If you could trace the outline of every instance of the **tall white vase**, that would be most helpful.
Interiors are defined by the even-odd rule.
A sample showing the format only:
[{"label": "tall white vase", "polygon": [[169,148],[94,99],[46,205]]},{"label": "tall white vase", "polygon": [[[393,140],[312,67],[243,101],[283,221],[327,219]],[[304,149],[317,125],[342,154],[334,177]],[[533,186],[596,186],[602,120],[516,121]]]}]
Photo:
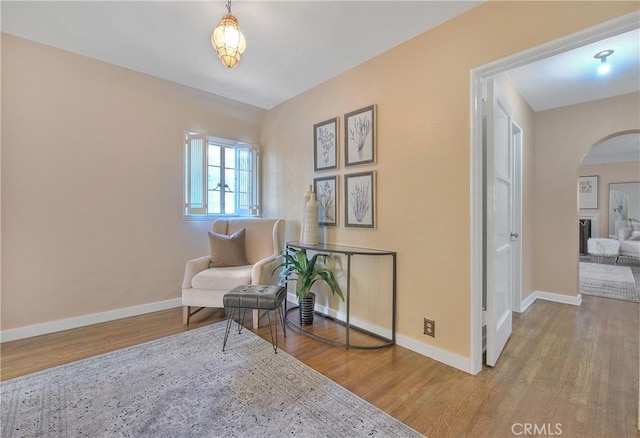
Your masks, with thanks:
[{"label": "tall white vase", "polygon": [[318,207],[314,192],[312,193],[310,198],[306,205],[304,219],[304,234],[302,240],[302,244],[313,245],[318,245]]},{"label": "tall white vase", "polygon": [[308,185],[306,191],[304,195],[304,201],[302,211],[302,216],[300,232],[300,242],[304,242],[305,224],[306,208],[307,204],[310,199],[312,194],[313,194],[312,185]]}]

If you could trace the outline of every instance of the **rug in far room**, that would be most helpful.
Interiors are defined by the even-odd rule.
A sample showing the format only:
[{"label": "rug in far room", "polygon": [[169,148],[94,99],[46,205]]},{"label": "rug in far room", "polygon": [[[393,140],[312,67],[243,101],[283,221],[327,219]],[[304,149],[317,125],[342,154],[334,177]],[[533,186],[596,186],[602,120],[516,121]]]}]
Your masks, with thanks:
[{"label": "rug in far room", "polygon": [[581,293],[605,298],[609,298],[634,302],[639,302],[638,288],[635,282],[633,273],[631,268],[627,266],[618,266],[614,265],[580,262],[579,266],[580,290]]}]

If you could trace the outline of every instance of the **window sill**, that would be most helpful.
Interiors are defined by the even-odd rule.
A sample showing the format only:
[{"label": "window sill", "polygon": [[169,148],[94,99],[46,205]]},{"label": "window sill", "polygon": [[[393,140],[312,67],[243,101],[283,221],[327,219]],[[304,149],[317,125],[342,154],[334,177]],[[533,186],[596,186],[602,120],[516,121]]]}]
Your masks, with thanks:
[{"label": "window sill", "polygon": [[217,214],[219,215],[210,214],[212,215],[183,215],[183,220],[190,221],[212,221],[217,219],[232,218],[238,218],[242,217],[245,218],[256,218],[261,217],[256,215],[236,215],[238,214],[230,215]]}]

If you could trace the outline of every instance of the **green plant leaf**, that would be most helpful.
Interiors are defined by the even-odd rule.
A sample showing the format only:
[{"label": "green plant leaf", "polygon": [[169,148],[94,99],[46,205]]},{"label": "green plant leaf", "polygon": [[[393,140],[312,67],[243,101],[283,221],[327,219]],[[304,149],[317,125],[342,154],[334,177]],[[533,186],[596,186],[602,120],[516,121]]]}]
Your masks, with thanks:
[{"label": "green plant leaf", "polygon": [[272,271],[272,275],[278,269],[282,268],[279,277],[279,284],[284,285],[291,275],[296,275],[296,295],[299,301],[303,299],[310,292],[313,285],[320,280],[326,283],[334,295],[337,295],[344,300],[343,294],[333,272],[329,269],[317,264],[320,259],[324,264],[330,257],[328,254],[316,253],[309,259],[305,249],[298,250],[289,247],[280,252],[280,254],[284,260]]}]

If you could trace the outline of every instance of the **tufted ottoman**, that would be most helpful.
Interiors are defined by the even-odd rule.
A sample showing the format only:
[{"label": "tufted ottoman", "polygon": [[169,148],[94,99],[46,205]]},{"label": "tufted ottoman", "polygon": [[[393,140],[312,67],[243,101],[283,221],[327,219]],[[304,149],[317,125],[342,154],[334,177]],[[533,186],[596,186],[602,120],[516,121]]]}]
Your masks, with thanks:
[{"label": "tufted ottoman", "polygon": [[617,260],[620,254],[620,243],[618,240],[605,238],[589,238],[587,242],[587,250],[588,254],[598,257],[598,261],[601,262],[603,257],[614,257],[614,263],[617,263]]},{"label": "tufted ottoman", "polygon": [[[225,334],[223,344],[223,352],[225,348],[229,334],[236,312],[240,319],[238,322],[238,333],[241,333],[243,326],[245,314],[247,309],[267,310],[271,339],[275,353],[277,353],[277,321],[275,329],[275,339],[271,323],[270,314],[270,310],[278,311],[282,325],[284,335],[286,338],[286,332],[284,316],[284,312],[282,305],[286,296],[286,287],[267,285],[242,285],[234,288],[223,296],[223,304],[225,309],[229,309]],[[241,319],[240,316],[240,310],[243,310]]]}]

